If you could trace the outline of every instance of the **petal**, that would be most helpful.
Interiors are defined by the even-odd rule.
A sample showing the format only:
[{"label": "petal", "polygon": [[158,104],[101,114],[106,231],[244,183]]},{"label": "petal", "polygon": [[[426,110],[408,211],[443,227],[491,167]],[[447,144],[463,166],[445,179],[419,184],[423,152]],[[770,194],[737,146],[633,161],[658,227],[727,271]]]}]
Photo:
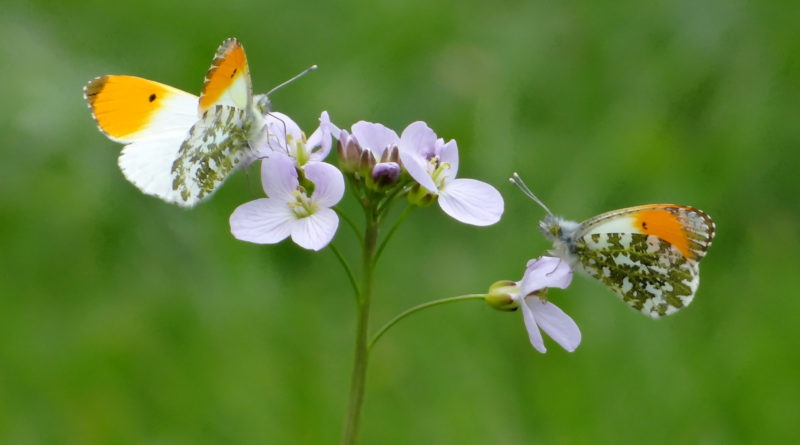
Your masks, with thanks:
[{"label": "petal", "polygon": [[572,352],[578,347],[581,341],[581,333],[577,325],[572,318],[555,305],[547,301],[543,301],[537,297],[530,297],[525,300],[525,306],[529,306],[532,313],[538,326],[554,340],[566,350]]},{"label": "petal", "polygon": [[438,188],[436,185],[427,169],[429,165],[428,161],[415,153],[409,151],[399,150],[399,156],[403,166],[414,180],[430,192],[435,194],[438,193]]},{"label": "petal", "polygon": [[[327,111],[323,111],[319,117],[320,125],[309,137],[306,143],[306,147],[311,153],[309,160],[312,161],[322,161],[330,152],[332,145],[331,137],[332,133],[337,135],[341,132],[336,126],[331,123]],[[317,150],[313,149],[318,146],[321,147]]]},{"label": "petal", "polygon": [[307,217],[298,219],[292,223],[291,234],[292,239],[295,243],[304,248],[317,251],[326,246],[332,239],[337,229],[339,220],[338,216],[335,211],[328,208],[324,208]]},{"label": "petal", "polygon": [[364,121],[360,121],[352,126],[352,133],[359,143],[362,149],[367,149],[373,152],[378,159],[381,156],[387,147],[398,144],[399,139],[396,132],[378,123],[373,123]]},{"label": "petal", "polygon": [[526,304],[522,304],[523,316],[524,322],[529,338],[531,344],[535,349],[541,353],[545,353],[546,350],[541,333],[537,325],[535,317],[531,309]]},{"label": "petal", "polygon": [[330,207],[337,204],[342,198],[345,190],[344,179],[343,175],[340,170],[330,164],[322,162],[313,162],[305,165],[304,170],[306,176],[314,185],[314,191],[311,197],[312,201],[323,207]]},{"label": "petal", "polygon": [[450,164],[450,169],[445,174],[452,179],[455,178],[457,173],[459,164],[458,149],[457,144],[455,140],[450,140],[447,144],[441,143],[441,147],[437,149],[441,162],[446,162]]},{"label": "petal", "polygon": [[299,184],[294,160],[283,153],[275,152],[262,161],[261,171],[263,188],[268,197],[277,199],[285,202],[291,199],[292,194],[297,188]]},{"label": "petal", "polygon": [[551,287],[564,289],[570,285],[572,278],[572,270],[568,263],[560,258],[544,256],[540,258],[530,260],[527,265],[526,271],[519,285],[521,295],[526,296],[535,291]]},{"label": "petal", "polygon": [[274,199],[262,198],[241,205],[230,215],[230,222],[231,232],[237,239],[260,244],[271,244],[279,242],[287,237],[291,232],[292,224],[295,219],[291,211],[285,202],[281,202]]},{"label": "petal", "polygon": [[438,154],[435,151],[437,138],[435,133],[425,122],[417,121],[411,124],[402,132],[398,146],[401,154],[405,151],[409,152],[421,157],[426,161]]},{"label": "petal", "polygon": [[277,112],[271,112],[265,115],[264,120],[268,133],[269,131],[268,145],[271,150],[288,154],[290,150],[286,143],[288,135],[291,135],[293,140],[300,140],[303,136],[301,129],[293,120],[283,113]]},{"label": "petal", "polygon": [[504,209],[504,202],[502,197],[496,189],[487,183],[471,179],[456,179],[446,184],[440,191],[439,205],[447,214],[459,221],[468,224],[479,226],[485,226],[493,224],[499,221]]}]

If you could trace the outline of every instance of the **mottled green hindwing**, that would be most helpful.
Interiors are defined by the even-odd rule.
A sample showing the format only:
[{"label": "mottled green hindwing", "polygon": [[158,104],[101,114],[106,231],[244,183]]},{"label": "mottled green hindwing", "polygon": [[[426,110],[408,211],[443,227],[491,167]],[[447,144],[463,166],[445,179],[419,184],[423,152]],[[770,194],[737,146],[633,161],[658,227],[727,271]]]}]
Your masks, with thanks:
[{"label": "mottled green hindwing", "polygon": [[598,279],[620,295],[622,299],[632,307],[653,318],[669,315],[686,306],[691,302],[699,284],[699,271],[698,262],[685,257],[671,244],[655,236],[636,233],[592,233],[577,239],[574,248],[582,268],[590,275]]},{"label": "mottled green hindwing", "polygon": [[250,156],[250,149],[248,144],[247,111],[242,109],[224,105],[216,105],[205,111],[199,121],[191,128],[188,136],[181,146],[177,157],[172,166],[172,187],[178,193],[184,205],[190,206],[212,194],[224,181],[231,172]]}]

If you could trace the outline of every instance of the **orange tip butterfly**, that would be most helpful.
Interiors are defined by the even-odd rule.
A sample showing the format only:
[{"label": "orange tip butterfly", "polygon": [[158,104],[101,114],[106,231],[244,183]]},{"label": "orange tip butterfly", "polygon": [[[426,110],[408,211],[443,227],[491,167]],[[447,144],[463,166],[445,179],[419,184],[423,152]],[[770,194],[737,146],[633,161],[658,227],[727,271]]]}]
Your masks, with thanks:
[{"label": "orange tip butterfly", "polygon": [[[138,77],[123,75],[106,75],[91,80],[84,88],[84,96],[100,130],[112,140],[125,144],[118,161],[120,168],[127,179],[145,193],[185,207],[191,207],[210,196],[236,168],[255,156],[256,148],[266,140],[267,132],[262,117],[269,109],[268,95],[283,84],[264,95],[253,96],[249,69],[244,49],[237,39],[229,38],[220,45],[205,78],[200,97],[166,85]],[[300,75],[317,68],[313,66]]]},{"label": "orange tip butterfly", "polygon": [[510,180],[549,214],[538,224],[542,233],[554,243],[550,253],[568,262],[574,269],[580,270],[597,279],[614,291],[630,306],[653,318],[672,314],[691,303],[699,284],[699,262],[705,255],[715,234],[715,224],[706,213],[693,207],[673,204],[650,204],[609,211],[579,223],[555,216],[531,191],[515,172]]}]

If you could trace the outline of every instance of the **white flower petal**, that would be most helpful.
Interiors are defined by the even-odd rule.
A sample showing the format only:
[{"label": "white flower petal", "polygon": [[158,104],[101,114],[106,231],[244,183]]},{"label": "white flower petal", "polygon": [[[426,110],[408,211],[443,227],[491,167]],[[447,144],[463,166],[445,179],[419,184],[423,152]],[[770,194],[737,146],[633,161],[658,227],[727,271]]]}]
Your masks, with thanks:
[{"label": "white flower petal", "polygon": [[[319,119],[320,123],[319,127],[310,135],[306,143],[307,150],[312,151],[309,158],[309,161],[321,161],[326,158],[330,151],[332,146],[331,135],[334,130],[337,135],[341,132],[336,126],[331,123],[327,111],[323,111],[321,114]],[[314,150],[315,146],[320,148],[318,150]]]},{"label": "white flower petal", "polygon": [[269,133],[268,145],[271,150],[287,154],[289,154],[290,148],[286,146],[287,136],[291,135],[293,140],[297,141],[302,138],[302,131],[298,125],[289,117],[282,113],[273,111],[265,115],[264,120],[267,129]]},{"label": "white flower petal", "polygon": [[438,193],[438,189],[430,174],[427,170],[429,163],[423,158],[412,152],[400,150],[399,152],[399,156],[404,168],[414,180],[430,192],[435,194]]},{"label": "white flower petal", "polygon": [[420,121],[416,121],[407,126],[401,134],[398,148],[401,154],[405,151],[416,155],[427,161],[438,153],[435,152],[436,140],[437,140],[435,132],[424,122]]},{"label": "white flower petal", "polygon": [[376,158],[380,158],[387,147],[398,144],[399,138],[397,133],[381,124],[363,121],[359,121],[351,127],[353,137],[355,137],[362,149],[368,149],[374,154]]},{"label": "white flower petal", "polygon": [[335,205],[342,199],[345,190],[344,177],[340,170],[330,164],[322,162],[315,162],[307,164],[304,168],[305,175],[314,185],[314,191],[311,197],[312,201],[323,207],[330,207]]},{"label": "white flower petal", "polygon": [[541,333],[537,325],[535,317],[531,309],[523,301],[522,307],[524,323],[528,334],[531,345],[538,351],[541,353],[546,353],[546,348]]},{"label": "white flower petal", "polygon": [[400,160],[403,166],[412,178],[429,192],[434,194],[438,194],[438,188],[436,185],[427,169],[428,163],[421,158],[412,154],[400,151],[399,154]]},{"label": "white flower petal", "polygon": [[532,312],[535,320],[539,327],[567,351],[572,352],[578,347],[581,341],[581,333],[577,325],[571,317],[570,317],[554,304],[540,299],[534,296],[526,299],[524,306],[528,306]]},{"label": "white flower petal", "polygon": [[263,188],[268,197],[277,199],[285,202],[289,200],[299,184],[294,160],[285,154],[277,152],[273,152],[270,156],[262,161],[261,172]]},{"label": "white flower petal", "polygon": [[318,210],[313,214],[309,216],[295,220],[292,224],[291,235],[293,241],[300,246],[304,248],[317,251],[325,247],[332,239],[338,227],[339,218],[335,211],[328,208],[323,208]]},{"label": "white flower petal", "polygon": [[286,203],[273,199],[262,198],[240,205],[230,216],[231,233],[238,239],[259,244],[271,244],[279,242],[287,237],[291,232],[292,223],[295,218]]},{"label": "white flower petal", "polygon": [[441,147],[437,150],[439,154],[440,161],[450,164],[450,169],[445,172],[444,174],[451,179],[455,179],[458,171],[459,163],[458,148],[455,140],[451,140],[446,144],[442,143]]},{"label": "white flower petal", "polygon": [[487,183],[471,179],[455,179],[445,185],[439,192],[439,205],[447,214],[459,221],[468,224],[479,226],[485,226],[493,224],[499,221],[504,209],[504,202],[502,197],[496,189]]},{"label": "white flower petal", "polygon": [[567,262],[560,258],[545,256],[539,258],[530,260],[527,265],[523,278],[519,283],[521,296],[526,296],[533,292],[546,288],[559,288],[564,289],[570,285],[572,278],[572,270]]}]

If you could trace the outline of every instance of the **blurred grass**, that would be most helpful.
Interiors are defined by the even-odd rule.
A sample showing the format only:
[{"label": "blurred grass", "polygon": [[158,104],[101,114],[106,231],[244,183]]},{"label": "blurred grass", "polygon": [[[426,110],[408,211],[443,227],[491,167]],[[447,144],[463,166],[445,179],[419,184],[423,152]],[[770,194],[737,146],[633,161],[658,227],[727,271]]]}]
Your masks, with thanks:
[{"label": "blurred grass", "polygon": [[[458,139],[462,160],[461,175],[494,183],[506,196],[507,214],[498,226],[480,229],[459,225],[434,208],[415,212],[390,246],[381,265],[373,319],[377,325],[404,308],[429,299],[481,291],[496,279],[519,279],[526,261],[548,247],[533,227],[543,214],[505,181],[516,169],[556,212],[577,220],[617,207],[662,201],[696,205],[716,219],[719,234],[703,267],[703,281],[694,305],[675,317],[654,322],[627,309],[598,284],[581,277],[569,290],[551,295],[581,326],[585,340],[576,353],[567,354],[551,343],[548,355],[537,355],[528,344],[519,314],[498,313],[478,303],[434,309],[403,322],[384,338],[374,354],[369,377],[362,443],[786,443],[798,436],[800,322],[798,164],[800,157],[800,5],[781,1],[573,2],[290,2],[198,1],[184,7],[150,0],[137,3],[10,1],[0,16],[0,51],[6,67],[0,108],[0,320],[0,443],[331,443],[338,440],[349,380],[353,309],[347,283],[330,253],[312,254],[287,243],[263,248],[235,241],[228,233],[227,215],[259,192],[253,175],[237,174],[211,201],[188,213],[136,192],[115,167],[119,147],[98,134],[81,98],[81,87],[89,78],[108,73],[141,75],[196,93],[215,48],[225,37],[239,36],[247,50],[256,91],[263,92],[314,62],[321,70],[273,96],[275,107],[311,130],[324,108],[341,127],[362,119],[382,122],[399,130],[413,120],[427,120],[441,137]],[[343,229],[337,239],[345,247],[353,238]]]}]

